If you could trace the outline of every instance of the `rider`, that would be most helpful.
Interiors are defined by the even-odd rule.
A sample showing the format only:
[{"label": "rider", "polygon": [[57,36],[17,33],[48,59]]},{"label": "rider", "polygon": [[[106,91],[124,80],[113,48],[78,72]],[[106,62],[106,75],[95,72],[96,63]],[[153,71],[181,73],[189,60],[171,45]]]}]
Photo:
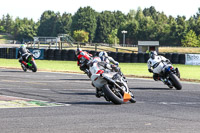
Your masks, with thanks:
[{"label": "rider", "polygon": [[[100,57],[94,57],[90,64],[91,67],[92,65],[95,69],[90,70],[92,74],[93,73],[96,73],[101,74],[108,69],[108,71],[110,71],[112,69],[110,64],[106,63],[106,62],[101,60]],[[102,96],[103,96],[103,91],[101,89],[97,88],[96,89],[96,97],[99,98]],[[92,82],[92,86],[95,87],[93,84]],[[105,69],[106,67],[107,69]]]},{"label": "rider", "polygon": [[102,50],[99,54],[99,56],[101,60],[102,61],[108,63],[109,64],[113,63],[112,64],[111,66],[113,70],[117,72],[120,71],[121,73],[119,66],[118,68],[119,63],[112,58],[113,57],[108,56],[107,52],[103,51]]},{"label": "rider", "polygon": [[100,57],[102,61],[104,61],[108,63],[110,63],[110,62],[117,66],[120,64],[112,58],[113,57],[108,56],[107,52],[103,51],[102,50],[99,54],[99,58]]},{"label": "rider", "polygon": [[149,53],[149,57],[150,57],[148,61],[147,60],[148,70],[150,73],[153,73],[153,78],[155,81],[160,80],[162,80],[162,77],[158,74],[160,73],[156,73],[156,69],[159,65],[159,63],[163,61],[169,63],[167,64],[171,64],[171,62],[163,56],[158,55],[156,51],[152,51]]},{"label": "rider", "polygon": [[77,61],[78,59],[77,64],[79,67],[80,65],[80,70],[85,71],[83,72],[87,73],[87,74],[90,78],[89,69],[89,62],[91,61],[92,57],[92,55],[85,51],[84,50],[83,52],[81,48],[77,48],[76,54],[77,56]]},{"label": "rider", "polygon": [[29,56],[30,52],[26,47],[25,44],[22,44],[19,49],[18,52],[18,56],[17,57],[19,58],[19,62],[23,64],[27,67],[28,67],[28,66],[26,62],[27,62],[28,54]]}]

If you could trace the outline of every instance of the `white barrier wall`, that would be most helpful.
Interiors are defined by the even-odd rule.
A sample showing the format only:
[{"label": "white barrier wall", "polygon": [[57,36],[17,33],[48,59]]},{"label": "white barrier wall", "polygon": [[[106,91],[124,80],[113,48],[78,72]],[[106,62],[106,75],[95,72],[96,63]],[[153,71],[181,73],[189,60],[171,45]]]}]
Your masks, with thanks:
[{"label": "white barrier wall", "polygon": [[188,65],[200,65],[200,54],[185,54],[185,64]]}]

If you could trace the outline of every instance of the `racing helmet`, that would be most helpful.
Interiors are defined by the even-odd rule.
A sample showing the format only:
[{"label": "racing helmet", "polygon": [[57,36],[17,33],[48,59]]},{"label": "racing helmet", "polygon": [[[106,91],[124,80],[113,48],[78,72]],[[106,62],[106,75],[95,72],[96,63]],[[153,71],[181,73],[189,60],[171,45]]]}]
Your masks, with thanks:
[{"label": "racing helmet", "polygon": [[92,57],[86,52],[83,51],[82,50],[78,56],[79,64],[82,66],[84,66],[91,62]]},{"label": "racing helmet", "polygon": [[26,45],[25,44],[21,44],[20,48],[25,49],[26,49]]},{"label": "racing helmet", "polygon": [[157,56],[157,52],[155,51],[151,51],[149,54],[150,58],[155,59],[155,56]]},{"label": "racing helmet", "polygon": [[107,52],[103,51],[102,50],[99,54],[99,57],[103,57],[104,55],[104,57],[108,57],[108,56]]},{"label": "racing helmet", "polygon": [[76,53],[76,55],[79,55],[82,51],[82,49],[81,48],[77,48]]}]

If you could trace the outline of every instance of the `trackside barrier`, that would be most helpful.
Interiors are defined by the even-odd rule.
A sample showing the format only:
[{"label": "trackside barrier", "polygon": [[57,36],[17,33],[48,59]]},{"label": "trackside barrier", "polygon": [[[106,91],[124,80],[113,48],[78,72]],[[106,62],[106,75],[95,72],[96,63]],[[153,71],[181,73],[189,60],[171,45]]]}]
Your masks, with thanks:
[{"label": "trackside barrier", "polygon": [[174,64],[178,64],[179,62],[179,54],[177,53],[172,53],[172,57],[171,62]]},{"label": "trackside barrier", "polygon": [[124,59],[124,53],[117,53],[117,61],[120,62],[125,62]]},{"label": "trackside barrier", "polygon": [[[38,57],[38,58],[35,59],[55,60],[63,60],[76,61],[77,59],[75,52],[75,50],[68,50],[42,49],[28,49],[32,52],[34,52],[34,55]],[[149,58],[149,54],[145,53],[125,53],[107,52],[109,56],[110,56],[116,60],[116,61],[121,62],[142,63],[147,63],[147,61]],[[170,60],[173,64],[185,64],[186,59],[185,55],[187,54],[169,53],[162,53],[158,55],[161,55],[165,57]],[[0,58],[16,59],[17,57],[18,48],[0,48]],[[94,56],[98,56],[99,52],[93,51],[86,51],[88,52]]]},{"label": "trackside barrier", "polygon": [[131,62],[133,63],[137,63],[138,61],[138,54],[134,53],[132,53],[131,56]]},{"label": "trackside barrier", "polygon": [[110,56],[115,60],[117,60],[117,53],[115,52],[110,52],[109,55]]},{"label": "trackside barrier", "polygon": [[144,54],[145,53],[138,53],[138,63],[145,63]]},{"label": "trackside barrier", "polygon": [[61,60],[68,60],[68,50],[61,50]]},{"label": "trackside barrier", "polygon": [[0,48],[0,58],[3,58],[12,59],[16,58],[16,49],[14,48]]},{"label": "trackside barrier", "polygon": [[186,59],[185,58],[185,54],[180,54],[179,57],[179,63],[177,64],[185,64]]}]

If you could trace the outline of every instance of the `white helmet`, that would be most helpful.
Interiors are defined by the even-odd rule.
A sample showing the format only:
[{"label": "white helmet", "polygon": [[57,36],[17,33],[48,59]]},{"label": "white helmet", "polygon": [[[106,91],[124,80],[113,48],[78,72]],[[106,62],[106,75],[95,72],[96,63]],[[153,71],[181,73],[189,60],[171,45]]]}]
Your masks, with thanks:
[{"label": "white helmet", "polygon": [[151,51],[149,54],[150,58],[154,59],[156,55],[157,56],[158,55],[156,51]]},{"label": "white helmet", "polygon": [[99,57],[103,57],[104,55],[104,57],[108,57],[108,56],[107,52],[103,51],[102,50],[99,54]]}]

